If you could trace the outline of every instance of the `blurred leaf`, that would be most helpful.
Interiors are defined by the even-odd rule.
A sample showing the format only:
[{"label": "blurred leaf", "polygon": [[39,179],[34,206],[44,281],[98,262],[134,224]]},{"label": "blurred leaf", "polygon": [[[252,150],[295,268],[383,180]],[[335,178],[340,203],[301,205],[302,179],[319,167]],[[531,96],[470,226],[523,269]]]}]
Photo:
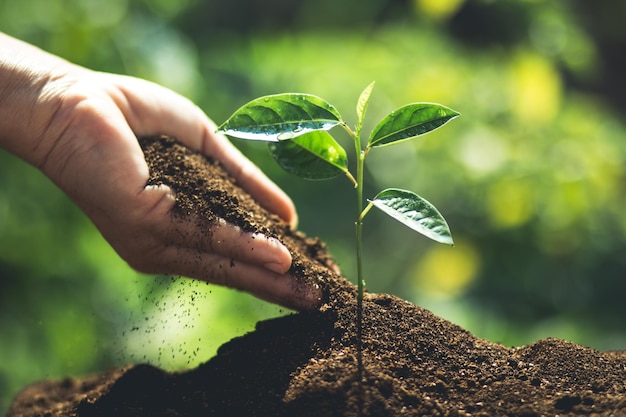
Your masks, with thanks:
[{"label": "blurred leaf", "polygon": [[431,239],[444,244],[453,245],[453,240],[447,223],[443,217],[433,205],[418,195],[406,190],[389,188],[382,191],[370,202],[376,207],[405,225]]},{"label": "blurred leaf", "polygon": [[348,162],[346,152],[335,140],[330,134],[324,131],[312,131],[291,140],[268,143],[271,154],[276,161],[285,171],[303,178],[315,180],[332,178],[342,173],[346,173]]},{"label": "blurred leaf", "polygon": [[246,104],[236,111],[218,130],[230,136],[243,139],[268,141],[273,142],[294,138],[312,131],[321,130],[328,130],[342,122],[341,116],[334,106],[322,99],[313,95],[292,93],[288,93],[261,97]]},{"label": "blurred leaf", "polygon": [[410,139],[429,132],[441,126],[450,120],[460,115],[459,113],[451,109],[441,105],[433,103],[414,103],[402,107],[391,113],[379,122],[372,132],[369,141],[369,147],[378,147],[391,144],[400,141]]},{"label": "blurred leaf", "polygon": [[364,116],[368,107],[369,101],[375,82],[372,82],[365,88],[359,97],[356,108],[357,118],[356,131],[358,135],[361,130],[363,122]]}]

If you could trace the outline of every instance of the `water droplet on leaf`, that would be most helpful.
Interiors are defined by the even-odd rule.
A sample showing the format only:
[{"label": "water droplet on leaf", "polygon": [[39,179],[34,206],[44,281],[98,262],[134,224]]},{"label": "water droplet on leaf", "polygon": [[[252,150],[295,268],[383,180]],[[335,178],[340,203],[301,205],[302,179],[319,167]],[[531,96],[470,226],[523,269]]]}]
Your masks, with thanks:
[{"label": "water droplet on leaf", "polygon": [[283,132],[278,135],[277,138],[280,141],[292,139],[295,136],[293,132]]}]

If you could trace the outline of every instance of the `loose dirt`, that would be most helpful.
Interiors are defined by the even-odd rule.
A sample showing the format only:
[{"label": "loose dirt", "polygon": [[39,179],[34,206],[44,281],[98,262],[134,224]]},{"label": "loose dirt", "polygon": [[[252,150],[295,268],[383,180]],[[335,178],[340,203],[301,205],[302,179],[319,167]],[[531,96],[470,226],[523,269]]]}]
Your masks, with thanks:
[{"label": "loose dirt", "polygon": [[257,323],[256,330],[222,345],[215,357],[195,369],[177,373],[169,373],[148,365],[135,365],[92,376],[41,382],[26,388],[15,400],[7,416],[120,416],[525,416],[626,416],[626,352],[602,352],[558,339],[544,339],[526,346],[511,348],[484,340],[426,310],[390,295],[367,295],[364,303],[362,352],[363,371],[357,365],[355,286],[333,272],[334,263],[323,243],[293,231],[279,219],[261,208],[214,162],[168,138],[152,138],[141,140],[151,171],[150,184],[168,184],[177,191],[177,202],[172,216],[189,216],[209,222],[219,216],[247,231],[258,231],[279,238],[292,252],[294,260],[291,271],[294,279],[319,285],[324,291],[324,302],[319,310],[294,314]]}]

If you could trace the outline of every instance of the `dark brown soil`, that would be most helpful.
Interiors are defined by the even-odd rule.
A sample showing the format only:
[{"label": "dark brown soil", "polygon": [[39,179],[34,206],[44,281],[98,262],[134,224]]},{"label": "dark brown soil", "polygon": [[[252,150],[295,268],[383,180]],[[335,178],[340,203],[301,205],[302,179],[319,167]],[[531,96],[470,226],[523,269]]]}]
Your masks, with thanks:
[{"label": "dark brown soil", "polygon": [[247,230],[257,230],[278,237],[294,254],[293,273],[296,279],[313,281],[324,289],[324,304],[318,311],[295,314],[258,323],[255,331],[226,343],[214,358],[195,369],[180,373],[167,373],[147,365],[138,365],[84,378],[42,382],[26,388],[16,399],[8,416],[274,416],[561,416],[584,415],[611,416],[626,415],[626,352],[602,352],[557,339],[548,339],[518,348],[510,348],[483,340],[419,307],[389,295],[368,295],[364,303],[362,356],[364,365],[361,377],[357,363],[354,286],[328,269],[333,264],[322,243],[292,231],[277,218],[261,209],[222,172],[219,166],[167,139],[143,141],[153,174],[151,182],[170,184],[177,192],[176,216],[198,215],[208,219],[221,216]]}]

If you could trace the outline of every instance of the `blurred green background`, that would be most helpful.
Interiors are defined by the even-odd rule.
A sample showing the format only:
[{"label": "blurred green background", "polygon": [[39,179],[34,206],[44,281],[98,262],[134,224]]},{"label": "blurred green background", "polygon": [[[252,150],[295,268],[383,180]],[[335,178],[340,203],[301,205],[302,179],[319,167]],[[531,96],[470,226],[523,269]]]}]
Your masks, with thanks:
[{"label": "blurred green background", "polygon": [[[260,95],[292,91],[316,94],[335,104],[351,123],[357,96],[366,85],[376,80],[365,129],[395,108],[413,101],[435,101],[451,107],[464,115],[443,128],[416,141],[371,152],[367,197],[388,186],[411,189],[431,201],[447,217],[457,244],[454,249],[434,244],[379,213],[369,214],[365,227],[365,276],[370,291],[392,293],[423,306],[484,338],[516,346],[552,335],[603,350],[626,348],[626,194],[625,179],[626,49],[626,3],[608,0],[535,1],[403,0],[230,1],[190,0],[0,0],[0,30],[80,64],[98,70],[127,74],[156,81],[194,100],[219,124],[242,104]],[[5,410],[14,394],[27,383],[44,378],[84,374],[127,363],[148,362],[173,370],[190,367],[209,359],[222,343],[253,328],[255,321],[287,312],[241,293],[184,279],[145,276],[132,271],[100,236],[86,217],[37,170],[0,150],[0,412]],[[304,182],[279,171],[262,144],[235,142],[293,197],[299,210],[302,230],[327,242],[347,277],[354,277],[351,186],[344,177],[325,182]]]}]

